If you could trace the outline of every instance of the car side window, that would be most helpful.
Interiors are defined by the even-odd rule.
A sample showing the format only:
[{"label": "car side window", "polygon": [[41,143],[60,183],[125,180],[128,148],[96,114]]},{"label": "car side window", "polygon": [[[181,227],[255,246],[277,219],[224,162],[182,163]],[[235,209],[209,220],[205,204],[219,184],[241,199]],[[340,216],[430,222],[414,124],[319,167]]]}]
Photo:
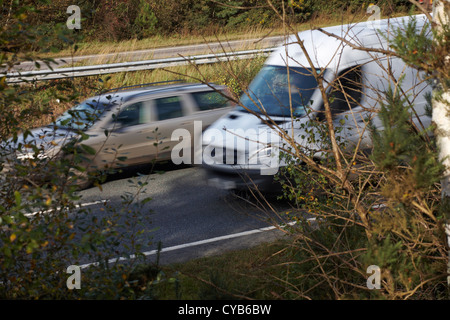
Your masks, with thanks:
[{"label": "car side window", "polygon": [[357,66],[345,70],[340,73],[336,80],[332,91],[330,95],[330,108],[333,115],[342,113],[354,108],[358,106],[361,100],[362,94],[362,80],[361,67]]},{"label": "car side window", "polygon": [[[356,66],[347,69],[341,72],[333,83],[333,86],[329,96],[330,107],[333,118],[338,115],[348,111],[360,105],[363,91],[361,66]],[[322,104],[317,115],[317,120],[324,121],[325,119],[324,105]]]},{"label": "car side window", "polygon": [[183,111],[180,97],[176,96],[171,97],[156,99],[154,100],[157,114],[158,120],[165,120],[179,117],[183,116]]},{"label": "car side window", "polygon": [[215,109],[222,108],[227,106],[228,99],[222,95],[218,92],[214,91],[209,91],[211,92],[204,92],[192,93],[192,95],[200,111],[203,111]]},{"label": "car side window", "polygon": [[143,123],[142,112],[143,104],[142,102],[138,102],[133,104],[132,104],[123,108],[120,112],[116,119],[116,123],[121,127],[126,127],[141,124]]}]

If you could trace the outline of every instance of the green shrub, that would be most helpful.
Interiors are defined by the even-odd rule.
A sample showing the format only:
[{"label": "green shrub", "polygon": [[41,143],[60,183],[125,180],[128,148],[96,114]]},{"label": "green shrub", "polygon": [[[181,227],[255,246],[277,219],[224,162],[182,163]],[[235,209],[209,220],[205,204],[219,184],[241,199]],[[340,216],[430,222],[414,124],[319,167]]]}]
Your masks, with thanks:
[{"label": "green shrub", "polygon": [[[107,40],[119,40],[147,37],[156,34],[167,36],[189,32],[208,34],[224,29],[231,31],[257,27],[270,27],[281,24],[265,0],[240,0],[224,1],[222,6],[219,1],[200,0],[196,1],[190,0],[137,0],[115,1],[100,0],[99,2],[82,1],[79,5],[81,10],[82,22],[82,29],[71,34],[82,34],[92,40],[102,41]],[[284,2],[286,17],[293,23],[305,22],[314,17],[320,16],[329,17],[341,17],[343,13],[355,13],[364,12],[373,1],[361,0],[342,1],[338,0],[290,0]],[[27,12],[28,22],[37,27],[44,36],[50,36],[55,25],[64,25],[68,17],[66,10],[72,2],[65,0],[39,2],[36,6],[30,6],[37,9]],[[382,9],[382,14],[387,15],[400,11],[407,12],[411,7],[409,0],[382,0],[375,3]],[[273,5],[282,13],[282,1],[273,1]],[[55,40],[54,46],[59,47],[64,46],[64,40]],[[7,15],[0,17],[0,21],[5,22]]]},{"label": "green shrub", "polygon": [[[146,258],[140,254],[142,247],[150,245],[151,237],[143,229],[142,224],[150,217],[143,212],[143,205],[147,200],[136,201],[146,183],[141,181],[136,186],[136,194],[123,194],[121,205],[113,206],[107,203],[102,205],[103,215],[93,215],[89,208],[76,205],[84,200],[79,195],[73,170],[85,170],[79,166],[90,150],[81,146],[88,137],[80,131],[78,140],[68,144],[54,157],[40,158],[40,146],[31,141],[18,143],[21,135],[25,138],[32,135],[30,128],[34,120],[48,112],[50,101],[62,97],[56,93],[64,92],[65,99],[72,101],[80,97],[81,90],[69,80],[49,84],[45,95],[39,93],[40,86],[24,85],[11,85],[6,82],[6,71],[1,71],[0,76],[0,231],[0,298],[5,299],[67,299],[98,298],[111,299],[145,297],[150,298],[149,292],[129,283],[129,279],[134,265]],[[43,46],[47,38],[27,22],[27,13],[34,13],[34,7],[21,7],[14,1],[11,8],[9,24],[0,30],[0,65],[12,66],[20,61],[21,53],[28,49],[28,41],[39,37]],[[82,289],[70,291],[65,282],[69,277],[66,271],[70,265],[81,265],[89,262],[99,262],[82,271]],[[136,257],[129,260],[126,269],[121,261],[109,261],[122,256],[130,258],[131,253]],[[11,150],[29,155],[22,158],[13,156]],[[34,57],[26,56],[27,60],[33,61]],[[51,91],[53,84],[59,89]],[[98,90],[89,92],[93,96]],[[50,44],[54,38],[48,38]]]}]

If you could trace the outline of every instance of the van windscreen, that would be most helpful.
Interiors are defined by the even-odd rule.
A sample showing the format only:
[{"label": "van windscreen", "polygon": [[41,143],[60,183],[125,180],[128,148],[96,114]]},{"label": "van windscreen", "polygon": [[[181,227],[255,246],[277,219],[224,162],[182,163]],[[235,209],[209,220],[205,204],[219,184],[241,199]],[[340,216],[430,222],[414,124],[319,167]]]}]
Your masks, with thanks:
[{"label": "van windscreen", "polygon": [[247,92],[242,95],[240,101],[244,107],[238,107],[242,111],[251,111],[272,116],[291,117],[291,105],[292,107],[292,115],[296,117],[301,117],[306,115],[307,110],[306,106],[310,104],[310,100],[314,91],[317,87],[317,82],[312,73],[312,69],[297,67],[289,67],[289,74],[286,66],[275,66],[265,65],[251,83]]}]

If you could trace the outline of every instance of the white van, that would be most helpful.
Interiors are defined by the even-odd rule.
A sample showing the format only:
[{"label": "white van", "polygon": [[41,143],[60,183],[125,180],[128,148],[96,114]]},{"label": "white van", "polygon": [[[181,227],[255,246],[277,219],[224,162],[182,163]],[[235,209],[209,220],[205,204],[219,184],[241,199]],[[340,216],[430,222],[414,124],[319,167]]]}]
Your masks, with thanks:
[{"label": "white van", "polygon": [[[226,189],[239,189],[254,184],[261,190],[270,191],[277,187],[272,178],[284,163],[279,161],[278,151],[283,142],[267,123],[275,124],[290,135],[307,152],[311,152],[316,157],[320,157],[323,145],[320,141],[312,144],[307,142],[307,135],[305,124],[313,118],[324,121],[324,103],[316,80],[312,73],[312,67],[323,74],[324,84],[337,84],[344,90],[345,94],[333,90],[330,85],[326,94],[334,96],[330,101],[333,118],[336,126],[341,126],[338,135],[351,145],[355,145],[361,138],[360,149],[371,149],[370,131],[367,126],[370,118],[376,127],[382,127],[376,115],[380,107],[380,103],[389,87],[402,91],[414,106],[413,120],[420,129],[428,127],[432,119],[426,115],[426,93],[431,92],[431,87],[424,81],[418,71],[405,65],[401,59],[386,55],[381,52],[371,52],[359,48],[389,49],[388,39],[392,37],[392,31],[405,26],[411,17],[396,18],[345,25],[301,32],[297,35],[302,41],[310,59],[304,54],[295,36],[287,37],[286,42],[273,52],[240,100],[242,106],[237,107],[211,125],[203,134],[203,166],[206,170],[209,184]],[[415,16],[417,30],[422,30],[426,25],[426,18],[423,14]],[[401,88],[396,86],[402,77]]]}]

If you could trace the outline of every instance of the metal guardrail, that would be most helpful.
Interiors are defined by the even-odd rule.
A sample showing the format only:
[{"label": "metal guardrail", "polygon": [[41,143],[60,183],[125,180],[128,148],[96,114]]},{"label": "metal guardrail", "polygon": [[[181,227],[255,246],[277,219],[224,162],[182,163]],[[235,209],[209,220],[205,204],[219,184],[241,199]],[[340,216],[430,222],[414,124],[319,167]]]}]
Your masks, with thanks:
[{"label": "metal guardrail", "polygon": [[266,49],[259,49],[242,51],[230,53],[208,54],[193,56],[169,58],[118,63],[85,66],[43,70],[7,73],[6,80],[9,83],[14,83],[38,81],[59,79],[88,76],[116,73],[122,72],[157,69],[190,64],[205,64],[216,63],[220,61],[243,59],[248,59],[256,57],[259,55],[266,55],[272,52],[275,48],[268,48]]}]

